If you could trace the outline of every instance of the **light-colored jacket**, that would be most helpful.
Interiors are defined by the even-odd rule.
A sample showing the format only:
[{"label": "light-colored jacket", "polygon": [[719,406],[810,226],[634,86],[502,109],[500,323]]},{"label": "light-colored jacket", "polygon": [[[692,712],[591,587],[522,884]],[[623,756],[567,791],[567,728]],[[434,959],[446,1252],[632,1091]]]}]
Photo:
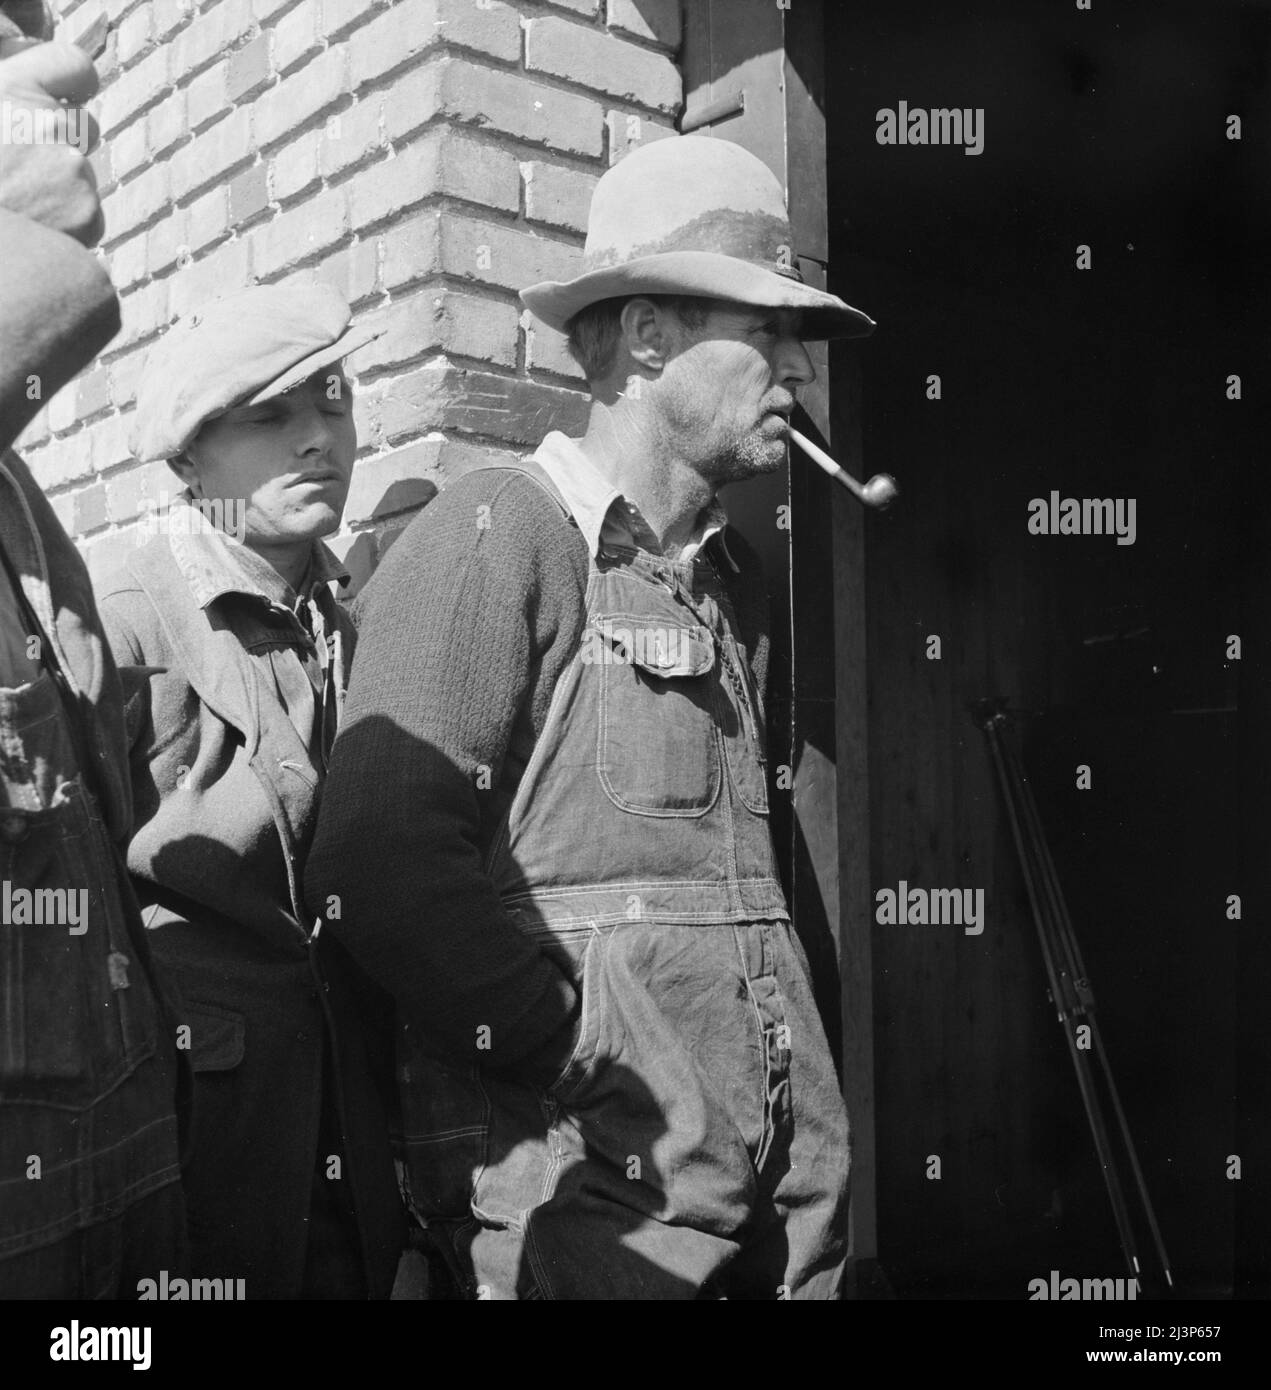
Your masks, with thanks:
[{"label": "light-colored jacket", "polygon": [[[323,1137],[324,1096],[333,1096],[343,1143],[340,1180],[353,1199],[369,1296],[387,1298],[403,1241],[403,1217],[387,1136],[392,1103],[391,1004],[364,981],[328,932],[311,932],[319,911],[303,900],[303,866],[317,817],[323,772],[281,700],[269,651],[302,669],[293,644],[303,636],[296,616],[217,563],[217,538],[174,528],[141,547],[101,593],[103,621],[126,680],[136,830],[128,854],[154,953],[179,989],[195,1076],[193,1150],[185,1177],[196,1273],[229,1270],[243,1274],[251,1298],[296,1298],[303,1287],[315,1158]],[[332,680],[342,695],[353,638],[352,624],[326,589],[319,596],[332,638]],[[318,578],[337,568],[333,556],[320,548]]]}]

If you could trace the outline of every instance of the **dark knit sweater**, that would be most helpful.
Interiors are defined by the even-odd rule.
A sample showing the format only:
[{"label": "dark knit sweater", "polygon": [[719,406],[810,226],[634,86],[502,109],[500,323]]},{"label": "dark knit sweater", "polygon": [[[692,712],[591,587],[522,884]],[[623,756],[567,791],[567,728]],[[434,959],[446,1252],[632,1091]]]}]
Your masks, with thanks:
[{"label": "dark knit sweater", "polygon": [[[586,542],[537,483],[517,472],[483,469],[455,481],[414,520],[393,546],[357,604],[358,645],[341,732],[336,741],[306,876],[308,899],[320,911],[331,894],[340,898],[339,917],[329,923],[368,973],[390,991],[437,1050],[460,1061],[480,1055],[492,1066],[550,1079],[568,1054],[578,1001],[573,985],[507,917],[482,863],[545,720],[555,684],[581,640],[588,561]],[[765,597],[753,552],[729,529],[726,544],[742,573],[737,577],[716,549],[760,691],[766,674]],[[476,1054],[477,1028],[490,1028],[491,1050]]]}]

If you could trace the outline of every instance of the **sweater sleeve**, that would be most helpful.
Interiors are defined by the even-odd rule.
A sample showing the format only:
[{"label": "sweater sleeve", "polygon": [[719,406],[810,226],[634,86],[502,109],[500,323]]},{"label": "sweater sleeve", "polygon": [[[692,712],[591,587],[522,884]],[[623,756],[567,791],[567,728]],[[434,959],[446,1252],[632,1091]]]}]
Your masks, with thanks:
[{"label": "sweater sleeve", "polygon": [[581,604],[580,578],[569,554],[569,529],[537,486],[517,474],[482,472],[456,481],[416,518],[394,545],[358,604],[358,644],[341,733],[336,739],[306,877],[307,893],[315,905],[339,900],[338,918],[328,911],[330,926],[370,976],[395,996],[403,1012],[442,1054],[456,1061],[475,1060],[551,1079],[569,1053],[578,1001],[571,981],[508,919],[482,861],[482,787],[498,787],[514,723],[554,645],[560,649],[570,602]]}]

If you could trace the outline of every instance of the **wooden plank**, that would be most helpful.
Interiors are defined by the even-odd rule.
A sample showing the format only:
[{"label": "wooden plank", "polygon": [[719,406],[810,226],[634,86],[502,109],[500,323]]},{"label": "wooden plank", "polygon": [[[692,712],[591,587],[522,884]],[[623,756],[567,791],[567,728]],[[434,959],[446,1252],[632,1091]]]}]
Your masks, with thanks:
[{"label": "wooden plank", "polygon": [[[765,161],[783,183],[786,176],[781,12],[767,0],[703,0],[684,8],[684,43],[681,56],[687,110],[696,110],[745,88],[745,110],[695,131],[694,135],[723,138],[741,145]],[[792,740],[793,696],[790,608],[790,530],[779,523],[790,507],[788,470],[784,467],[776,473],[722,490],[721,499],[732,523],[756,549],[764,568],[769,596],[771,641],[768,717],[770,758],[775,767],[795,763]],[[773,806],[772,826],[783,882],[788,896],[793,897],[793,808],[789,798],[778,797]]]},{"label": "wooden plank", "polygon": [[[836,529],[835,485],[800,455],[791,454],[793,715],[793,742],[795,759],[792,908],[813,969],[813,983],[837,1062],[843,1067],[841,972],[845,958],[840,896],[837,736],[839,694],[836,665],[839,632],[835,621],[834,560],[842,538]],[[801,271],[808,283],[825,288],[826,209],[823,26],[820,0],[813,0],[787,13],[784,73],[789,209]],[[799,392],[804,431],[830,441],[829,354],[825,343],[808,344],[817,379]],[[858,1206],[869,1199],[865,1182],[856,1189]]]},{"label": "wooden plank", "polygon": [[[854,1164],[851,1245],[853,1261],[871,1261],[876,1254],[867,743],[864,724],[865,698],[862,519],[857,505],[801,458],[779,475],[725,493],[729,516],[759,550],[767,569],[774,619],[773,686],[769,710],[774,763],[789,762],[795,776],[790,806],[774,811],[773,826],[797,930],[808,951],[814,986],[836,1061],[841,1061],[853,1135]],[[745,89],[745,112],[724,117],[708,131],[746,147],[766,161],[785,183],[799,267],[807,282],[825,288],[828,255],[823,18],[822,0],[804,0],[787,12],[768,0],[703,0],[685,8],[684,64],[687,106],[694,110]],[[805,429],[829,442],[831,430],[830,356],[824,343],[810,345],[817,380],[799,393]],[[859,456],[859,375],[851,364],[842,429],[846,462]],[[772,524],[781,505],[788,506],[789,530]],[[842,923],[856,923],[849,940]]]},{"label": "wooden plank", "polygon": [[[837,916],[840,923],[844,1094],[853,1131],[853,1154],[851,1256],[854,1267],[878,1257],[874,1027],[869,740],[866,721],[867,699],[864,515],[856,501],[837,489],[831,501],[834,540],[832,576],[835,649],[838,882]],[[855,476],[864,476],[860,428],[861,378],[858,349],[845,344],[834,350],[835,456]]]}]

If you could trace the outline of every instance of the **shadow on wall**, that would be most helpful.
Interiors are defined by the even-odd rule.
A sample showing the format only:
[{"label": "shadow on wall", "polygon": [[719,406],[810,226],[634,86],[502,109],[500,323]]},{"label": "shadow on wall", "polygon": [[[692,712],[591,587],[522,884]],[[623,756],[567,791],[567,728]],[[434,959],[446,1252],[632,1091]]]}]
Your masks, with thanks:
[{"label": "shadow on wall", "polygon": [[392,544],[416,516],[438,493],[438,487],[433,481],[424,478],[398,479],[389,485],[369,513],[381,530],[369,529],[354,533],[341,558],[350,575],[350,582],[338,588],[338,598],[347,602],[352,600],[369,579]]}]

